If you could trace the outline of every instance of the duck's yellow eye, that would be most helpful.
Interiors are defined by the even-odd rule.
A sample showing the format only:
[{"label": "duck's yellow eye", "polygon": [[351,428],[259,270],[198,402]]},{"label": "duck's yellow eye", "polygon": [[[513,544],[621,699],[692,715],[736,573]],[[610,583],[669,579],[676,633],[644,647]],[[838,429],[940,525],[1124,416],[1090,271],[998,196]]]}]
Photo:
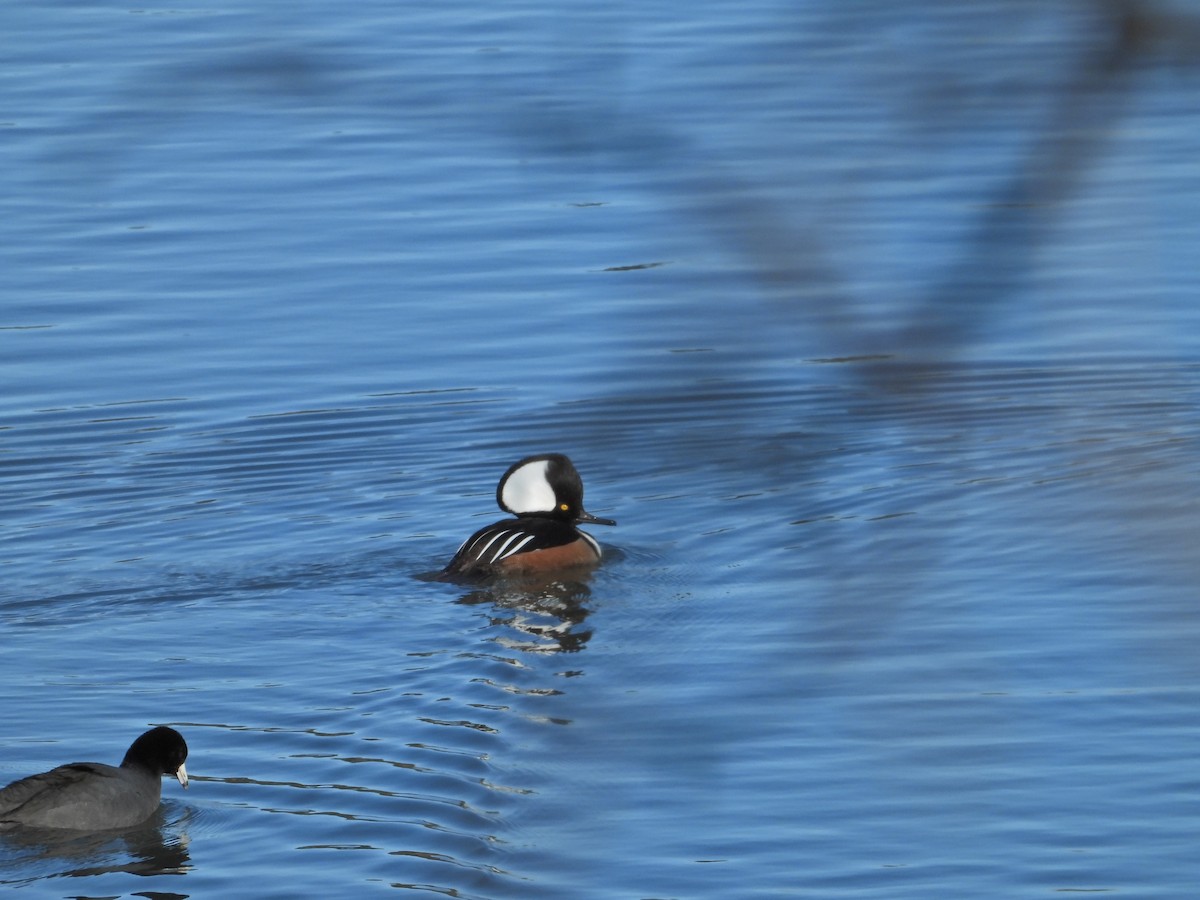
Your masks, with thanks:
[{"label": "duck's yellow eye", "polygon": [[569,504],[564,503],[560,505],[560,510],[565,512],[569,510]]}]

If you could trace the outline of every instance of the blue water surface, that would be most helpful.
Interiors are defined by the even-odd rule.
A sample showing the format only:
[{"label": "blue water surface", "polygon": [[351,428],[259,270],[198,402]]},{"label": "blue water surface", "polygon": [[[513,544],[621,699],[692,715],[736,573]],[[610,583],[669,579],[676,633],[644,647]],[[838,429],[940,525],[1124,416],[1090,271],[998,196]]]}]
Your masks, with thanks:
[{"label": "blue water surface", "polygon": [[[166,781],[160,814],[127,834],[0,834],[0,885],[35,897],[356,897],[387,892],[467,898],[819,898],[1040,897],[1079,892],[1179,899],[1200,887],[1200,735],[1196,548],[1200,423],[1195,87],[1186,46],[1166,47],[1096,3],[889,4],[403,5],[368,0],[354,4],[9,4],[0,110],[0,630],[0,784],[80,758],[114,763],[149,724],[172,724],[188,739],[191,789]],[[600,568],[535,582],[466,586],[429,580],[471,531],[496,518],[495,481],[513,460],[544,450],[569,453],[583,474],[590,511],[615,518]]]}]

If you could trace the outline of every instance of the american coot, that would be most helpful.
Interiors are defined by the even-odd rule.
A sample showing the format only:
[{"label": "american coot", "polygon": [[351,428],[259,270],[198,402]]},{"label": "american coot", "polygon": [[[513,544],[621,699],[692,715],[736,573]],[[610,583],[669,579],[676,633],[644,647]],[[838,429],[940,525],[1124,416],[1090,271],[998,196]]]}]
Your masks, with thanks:
[{"label": "american coot", "polygon": [[189,784],[184,764],[188,751],[183,737],[173,729],[160,725],[144,733],[133,742],[119,767],[89,762],[67,764],[14,782],[0,791],[0,830],[19,826],[84,830],[88,831],[131,827],[147,819],[157,810],[161,799],[161,775],[175,775],[185,789]]}]

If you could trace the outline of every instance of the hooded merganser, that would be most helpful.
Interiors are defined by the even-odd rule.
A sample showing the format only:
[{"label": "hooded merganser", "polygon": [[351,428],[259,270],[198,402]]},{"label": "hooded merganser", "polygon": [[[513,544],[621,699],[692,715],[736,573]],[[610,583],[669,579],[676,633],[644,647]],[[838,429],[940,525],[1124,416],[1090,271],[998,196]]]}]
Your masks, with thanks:
[{"label": "hooded merganser", "polygon": [[543,454],[524,458],[511,466],[500,480],[496,494],[498,505],[517,518],[502,520],[479,530],[463,543],[441,574],[445,576],[481,577],[502,573],[546,571],[595,564],[601,557],[600,546],[594,538],[575,527],[580,523],[615,525],[615,521],[591,515],[583,508],[583,481],[567,456],[560,454]]}]

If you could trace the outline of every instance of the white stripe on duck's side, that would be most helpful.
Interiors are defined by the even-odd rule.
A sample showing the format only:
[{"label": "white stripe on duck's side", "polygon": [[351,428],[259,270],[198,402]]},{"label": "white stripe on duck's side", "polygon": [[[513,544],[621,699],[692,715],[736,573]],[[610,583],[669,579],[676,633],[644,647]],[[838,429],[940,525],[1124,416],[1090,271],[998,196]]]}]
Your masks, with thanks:
[{"label": "white stripe on duck's side", "polygon": [[598,559],[602,557],[602,554],[600,546],[597,540],[589,534],[581,530],[577,530],[580,537],[584,539],[588,543]]},{"label": "white stripe on duck's side", "polygon": [[[493,564],[519,552],[524,546],[534,539],[536,535],[520,530],[504,529],[498,531],[493,534],[481,536],[479,540],[487,538],[486,543],[477,550],[471,548],[470,554],[473,559],[483,564]],[[500,542],[498,546],[492,548]]]},{"label": "white stripe on duck's side", "polygon": [[535,535],[522,532],[514,532],[503,545],[497,549],[490,562],[495,563],[519,552],[527,544],[534,539]]}]

